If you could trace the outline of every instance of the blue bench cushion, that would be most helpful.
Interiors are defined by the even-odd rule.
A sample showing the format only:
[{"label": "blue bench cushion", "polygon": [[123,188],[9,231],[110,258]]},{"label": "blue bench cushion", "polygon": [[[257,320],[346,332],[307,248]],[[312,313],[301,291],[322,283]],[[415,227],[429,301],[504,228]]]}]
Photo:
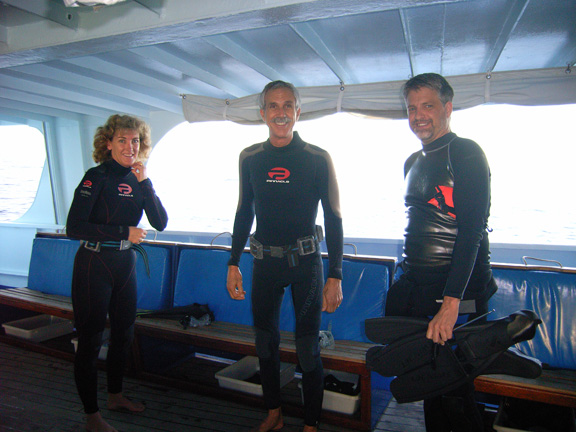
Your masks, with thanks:
[{"label": "blue bench cushion", "polygon": [[251,309],[251,293],[250,286],[252,278],[252,256],[245,253],[241,260],[240,267],[243,277],[243,285],[246,292],[246,298],[241,301],[231,299],[226,288],[227,265],[230,255],[230,251],[201,247],[182,248],[180,255],[174,290],[174,307],[190,305],[194,303],[205,304],[213,311],[216,320],[248,325],[253,325]]},{"label": "blue bench cushion", "polygon": [[537,358],[552,367],[568,369],[576,369],[576,320],[573,314],[576,309],[576,274],[552,270],[548,271],[538,271],[522,268],[518,269],[493,267],[493,271],[498,287],[498,292],[490,299],[490,307],[495,309],[498,317],[502,317],[521,309],[529,309],[535,311],[543,321],[533,339],[519,344],[519,348],[527,354]]},{"label": "blue bench cushion", "polygon": [[[65,238],[38,237],[33,240],[32,254],[29,268],[28,283],[28,288],[48,294],[54,295],[71,296],[71,287],[74,261],[79,245],[79,241]],[[151,274],[148,278],[142,258],[137,253],[138,309],[160,309],[170,307],[172,299],[171,295],[172,275],[172,246],[142,244],[148,255]]]},{"label": "blue bench cushion", "polygon": [[[231,300],[226,289],[227,265],[230,252],[226,250],[197,247],[181,249],[174,294],[174,306],[186,306],[194,303],[207,304],[214,313],[216,320],[241,324],[253,325],[251,305],[252,256],[245,252],[240,263],[246,297],[243,301]],[[343,267],[344,276],[343,287],[344,302],[334,314],[323,313],[321,327],[324,331],[330,328],[335,338],[369,342],[364,333],[364,319],[382,316],[383,302],[387,292],[390,275],[390,269],[394,264],[392,260],[353,258],[344,258]],[[281,308],[280,329],[284,331],[294,331],[295,315],[290,290],[287,288]],[[324,258],[325,274],[328,266],[327,258]]]},{"label": "blue bench cushion", "polygon": [[174,251],[172,246],[147,244],[142,244],[148,255],[150,270],[150,276],[147,275],[144,263],[140,254],[137,254],[137,280],[138,288],[137,305],[138,309],[155,310],[169,308],[172,303],[172,281],[173,263],[172,259]]},{"label": "blue bench cushion", "polygon": [[60,238],[34,238],[28,276],[28,288],[48,294],[66,296],[71,297],[71,287],[74,259],[79,246],[79,241],[75,240]]}]

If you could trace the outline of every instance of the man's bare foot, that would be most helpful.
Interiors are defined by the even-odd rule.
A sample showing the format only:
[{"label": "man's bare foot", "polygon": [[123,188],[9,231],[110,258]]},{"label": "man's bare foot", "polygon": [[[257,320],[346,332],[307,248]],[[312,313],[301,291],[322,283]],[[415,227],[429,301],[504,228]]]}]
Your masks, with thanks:
[{"label": "man's bare foot", "polygon": [[142,412],[146,409],[145,405],[139,402],[133,402],[127,398],[122,395],[122,393],[114,394],[109,393],[108,396],[107,409],[115,411],[126,411],[134,413]]},{"label": "man's bare foot", "polygon": [[281,408],[276,408],[278,409],[269,410],[268,415],[264,420],[257,428],[253,429],[253,432],[261,432],[278,431],[282,429],[284,425],[282,415]]},{"label": "man's bare foot", "polygon": [[90,432],[119,432],[115,428],[109,425],[102,417],[100,411],[95,413],[87,415],[86,426],[86,430]]},{"label": "man's bare foot", "polygon": [[319,429],[315,426],[304,425],[302,432],[317,432],[318,430]]}]

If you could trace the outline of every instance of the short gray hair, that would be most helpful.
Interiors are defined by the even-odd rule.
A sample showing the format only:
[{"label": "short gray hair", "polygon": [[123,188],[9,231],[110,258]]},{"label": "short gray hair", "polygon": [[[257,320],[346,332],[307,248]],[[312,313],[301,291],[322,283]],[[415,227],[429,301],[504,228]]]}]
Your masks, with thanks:
[{"label": "short gray hair", "polygon": [[292,91],[296,101],[296,110],[300,108],[301,102],[300,96],[298,91],[294,85],[290,83],[281,80],[277,80],[269,83],[265,86],[259,97],[259,108],[265,111],[266,106],[265,105],[265,97],[268,91],[280,88],[286,88]]}]

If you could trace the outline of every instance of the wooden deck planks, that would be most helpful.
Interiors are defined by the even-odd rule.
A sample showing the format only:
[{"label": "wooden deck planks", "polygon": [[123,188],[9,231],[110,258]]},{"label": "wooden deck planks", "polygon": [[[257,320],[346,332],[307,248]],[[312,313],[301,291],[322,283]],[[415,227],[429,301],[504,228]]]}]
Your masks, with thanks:
[{"label": "wooden deck planks", "polygon": [[[0,432],[83,432],[84,416],[73,380],[73,363],[10,345],[0,343]],[[121,432],[158,432],[184,430],[188,432],[206,431],[223,432],[247,432],[263,418],[265,411],[257,406],[249,406],[225,399],[203,396],[174,388],[127,377],[125,381],[125,392],[127,396],[146,402],[147,410],[139,415],[108,411],[105,407],[105,373],[100,371],[99,384],[101,409],[105,418]],[[374,430],[380,432],[403,431],[420,432],[424,430],[419,407],[408,404],[394,409],[392,400],[390,407],[395,414],[389,420],[385,414]],[[286,425],[282,432],[300,432],[302,423],[300,418],[285,416]],[[350,432],[353,430],[323,423],[320,430],[332,432]],[[297,390],[292,389],[291,397],[298,397]]]}]

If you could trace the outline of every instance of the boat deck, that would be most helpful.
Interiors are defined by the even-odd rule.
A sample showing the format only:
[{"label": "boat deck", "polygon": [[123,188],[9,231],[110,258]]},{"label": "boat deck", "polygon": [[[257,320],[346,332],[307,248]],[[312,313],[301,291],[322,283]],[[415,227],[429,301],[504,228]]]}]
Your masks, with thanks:
[{"label": "boat deck", "polygon": [[[84,415],[76,390],[73,378],[73,366],[71,362],[0,342],[0,432],[84,432]],[[166,386],[129,377],[125,378],[125,395],[144,401],[147,407],[144,413],[136,415],[120,412],[112,412],[102,407],[103,416],[120,432],[153,432],[185,430],[190,432],[203,431],[218,431],[237,432],[250,431],[266,413],[262,408],[235,403],[230,400],[204,396]],[[425,431],[421,403],[399,404],[385,392],[380,390],[373,395],[373,431],[383,432],[402,431],[420,432]],[[300,431],[303,423],[300,418],[285,416],[284,432]],[[99,384],[101,406],[105,407],[106,394],[105,383],[105,373],[101,370]],[[348,432],[353,430],[321,422],[320,431]]]}]

